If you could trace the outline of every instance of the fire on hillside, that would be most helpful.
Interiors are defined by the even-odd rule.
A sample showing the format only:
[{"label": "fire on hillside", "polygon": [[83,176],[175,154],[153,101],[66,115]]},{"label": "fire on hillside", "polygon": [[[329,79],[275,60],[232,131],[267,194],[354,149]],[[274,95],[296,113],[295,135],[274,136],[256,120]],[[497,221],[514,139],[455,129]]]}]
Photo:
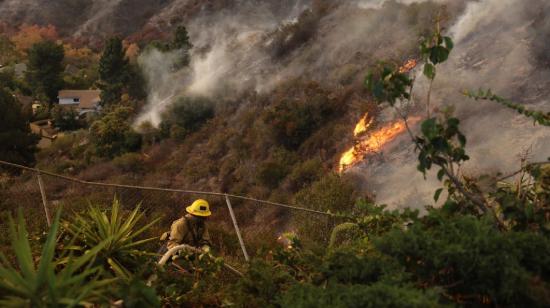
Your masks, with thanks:
[{"label": "fire on hillside", "polygon": [[[341,156],[339,163],[339,171],[342,172],[362,161],[367,155],[379,152],[382,148],[385,145],[406,130],[406,126],[403,120],[385,126],[370,134],[364,139],[359,139],[353,147],[352,147]],[[360,126],[361,122],[356,126]],[[365,130],[368,128],[368,125]],[[372,119],[370,123],[372,123]]]},{"label": "fire on hillside", "polygon": [[[353,132],[355,140],[355,145],[341,155],[339,162],[339,172],[342,172],[362,161],[370,154],[380,152],[384,145],[395,139],[399,135],[407,129],[405,122],[401,120],[388,124],[369,134],[367,134],[369,128],[372,126],[374,120],[367,112],[359,121],[356,125]],[[399,73],[407,73],[414,69],[418,65],[418,61],[414,59],[410,59],[403,64],[399,69]]]}]

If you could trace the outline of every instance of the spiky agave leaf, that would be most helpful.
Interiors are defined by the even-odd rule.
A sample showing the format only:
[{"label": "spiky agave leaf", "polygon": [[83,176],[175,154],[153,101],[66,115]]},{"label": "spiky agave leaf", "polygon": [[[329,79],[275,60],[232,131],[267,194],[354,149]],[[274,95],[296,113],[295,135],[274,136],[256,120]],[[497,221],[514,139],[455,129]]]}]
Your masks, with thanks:
[{"label": "spiky agave leaf", "polygon": [[99,252],[99,257],[97,263],[102,265],[104,268],[108,268],[120,278],[126,279],[130,270],[127,268],[137,264],[138,257],[149,254],[147,252],[139,250],[139,247],[156,239],[156,237],[138,240],[137,238],[150,228],[154,224],[158,221],[158,218],[138,229],[135,227],[144,219],[144,214],[140,210],[140,205],[137,205],[129,214],[125,215],[121,212],[120,202],[116,199],[112,202],[111,212],[109,216],[103,211],[97,207],[90,206],[85,214],[75,215],[73,222],[66,222],[68,232],[72,234],[77,240],[76,245],[72,245],[70,249],[83,253],[101,241],[107,238],[110,239],[104,249]]},{"label": "spiky agave leaf", "polygon": [[36,268],[34,262],[28,238],[28,234],[22,212],[19,210],[17,223],[10,217],[9,223],[12,248],[16,258],[16,268],[11,264],[4,255],[0,253],[0,307],[37,307],[54,306],[64,307],[81,306],[99,299],[102,293],[107,291],[106,287],[112,280],[99,280],[100,267],[92,267],[90,262],[105,245],[106,241],[99,243],[85,255],[79,257],[67,258],[61,269],[57,270],[60,264],[54,259],[57,233],[59,228],[60,211],[56,216],[50,229],[40,257],[40,262]]}]

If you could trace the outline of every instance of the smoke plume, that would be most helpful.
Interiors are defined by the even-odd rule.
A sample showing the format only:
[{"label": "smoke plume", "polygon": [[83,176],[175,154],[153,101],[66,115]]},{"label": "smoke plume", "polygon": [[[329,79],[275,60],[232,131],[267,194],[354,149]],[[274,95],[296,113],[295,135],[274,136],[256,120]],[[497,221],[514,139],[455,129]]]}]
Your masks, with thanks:
[{"label": "smoke plume", "polygon": [[[550,92],[549,66],[537,60],[536,33],[549,33],[549,23],[537,23],[537,19],[550,13],[550,6],[544,1],[500,0],[471,1],[447,33],[453,37],[456,46],[448,62],[439,68],[433,100],[440,107],[452,105],[456,107],[456,114],[462,122],[461,127],[468,139],[467,151],[471,159],[463,168],[464,173],[472,176],[502,172],[506,173],[519,169],[520,156],[527,154],[530,161],[545,161],[550,153],[550,132],[547,128],[533,125],[532,120],[494,103],[467,99],[460,92],[464,90],[475,90],[482,87],[524,104],[529,108],[550,112],[548,100]],[[363,165],[360,170],[370,179],[368,187],[376,192],[378,201],[396,206],[420,207],[431,202],[431,195],[439,185],[432,173],[426,182],[415,169],[416,157],[412,146],[405,135],[395,150],[388,151],[384,161]],[[428,82],[419,75],[415,93],[417,104],[424,104]]]},{"label": "smoke plume", "polygon": [[[369,66],[382,59],[404,60],[416,53],[419,33],[431,28],[438,11],[446,9],[452,26],[445,32],[454,38],[456,46],[449,61],[440,67],[432,100],[437,108],[454,105],[468,139],[467,150],[471,158],[462,171],[470,175],[510,171],[518,167],[520,155],[529,151],[531,160],[544,160],[550,152],[550,133],[544,128],[534,126],[530,120],[494,103],[473,101],[464,97],[460,92],[466,89],[490,88],[502,95],[527,104],[529,108],[548,110],[549,67],[541,65],[536,54],[547,54],[536,48],[536,33],[550,33],[550,24],[536,21],[550,12],[549,5],[541,0],[486,0],[482,1],[454,0],[423,1],[407,0],[358,0],[331,2],[337,7],[322,15],[300,15],[308,3],[294,2],[276,15],[266,6],[251,7],[243,6],[236,11],[222,11],[192,19],[188,24],[192,40],[196,46],[190,68],[179,77],[167,72],[169,66],[161,63],[170,59],[157,53],[146,54],[141,62],[149,73],[150,79],[160,81],[160,86],[153,82],[147,111],[140,119],[148,119],[157,125],[159,116],[174,95],[226,96],[235,95],[247,88],[266,93],[280,81],[300,76],[329,84],[344,84],[363,77]],[[425,180],[416,169],[416,154],[408,136],[403,135],[385,148],[382,156],[370,158],[352,172],[364,177],[365,189],[375,193],[378,201],[396,207],[421,207],[432,202],[431,197],[435,189],[441,186],[431,173]],[[416,105],[423,106],[427,82],[418,74],[415,96]],[[379,121],[395,121],[391,108],[382,112]],[[299,33],[303,42],[289,44]],[[311,31],[303,31],[302,24],[314,27]],[[170,76],[167,81],[161,76]]]}]

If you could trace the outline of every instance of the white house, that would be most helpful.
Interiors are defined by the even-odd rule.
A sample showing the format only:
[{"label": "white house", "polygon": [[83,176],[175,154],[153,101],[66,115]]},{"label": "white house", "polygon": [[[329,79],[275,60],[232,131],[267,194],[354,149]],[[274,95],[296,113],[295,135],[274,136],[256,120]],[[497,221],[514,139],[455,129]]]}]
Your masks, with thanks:
[{"label": "white house", "polygon": [[91,112],[97,112],[101,109],[100,102],[100,90],[60,90],[58,96],[60,106],[70,108],[75,108],[78,112],[80,117],[81,116]]}]

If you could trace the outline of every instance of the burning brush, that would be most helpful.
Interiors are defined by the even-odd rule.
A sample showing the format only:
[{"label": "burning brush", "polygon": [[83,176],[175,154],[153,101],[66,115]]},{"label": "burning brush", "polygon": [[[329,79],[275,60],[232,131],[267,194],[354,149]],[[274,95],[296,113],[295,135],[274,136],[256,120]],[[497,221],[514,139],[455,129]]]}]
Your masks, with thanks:
[{"label": "burning brush", "polygon": [[[362,161],[370,154],[378,153],[388,143],[393,140],[402,133],[406,131],[406,126],[405,122],[401,120],[387,125],[367,135],[368,130],[373,123],[374,118],[371,118],[367,112],[359,121],[356,125],[353,132],[355,140],[355,145],[345,152],[342,155],[339,162],[339,172],[342,172]],[[404,65],[399,68],[399,73],[407,73],[414,69],[418,65],[418,61],[414,59],[409,59]]]},{"label": "burning brush", "polygon": [[[368,115],[367,113],[357,125],[354,131],[354,136],[357,137],[361,137],[355,142],[357,143],[342,155],[339,162],[339,172],[342,172],[362,161],[370,154],[378,153],[384,146],[406,130],[406,126],[403,120],[385,126],[368,135],[363,134],[365,133],[372,122],[372,118],[364,128],[364,131],[361,127],[365,124],[361,123]],[[362,131],[364,133],[355,134],[358,131]]]}]

